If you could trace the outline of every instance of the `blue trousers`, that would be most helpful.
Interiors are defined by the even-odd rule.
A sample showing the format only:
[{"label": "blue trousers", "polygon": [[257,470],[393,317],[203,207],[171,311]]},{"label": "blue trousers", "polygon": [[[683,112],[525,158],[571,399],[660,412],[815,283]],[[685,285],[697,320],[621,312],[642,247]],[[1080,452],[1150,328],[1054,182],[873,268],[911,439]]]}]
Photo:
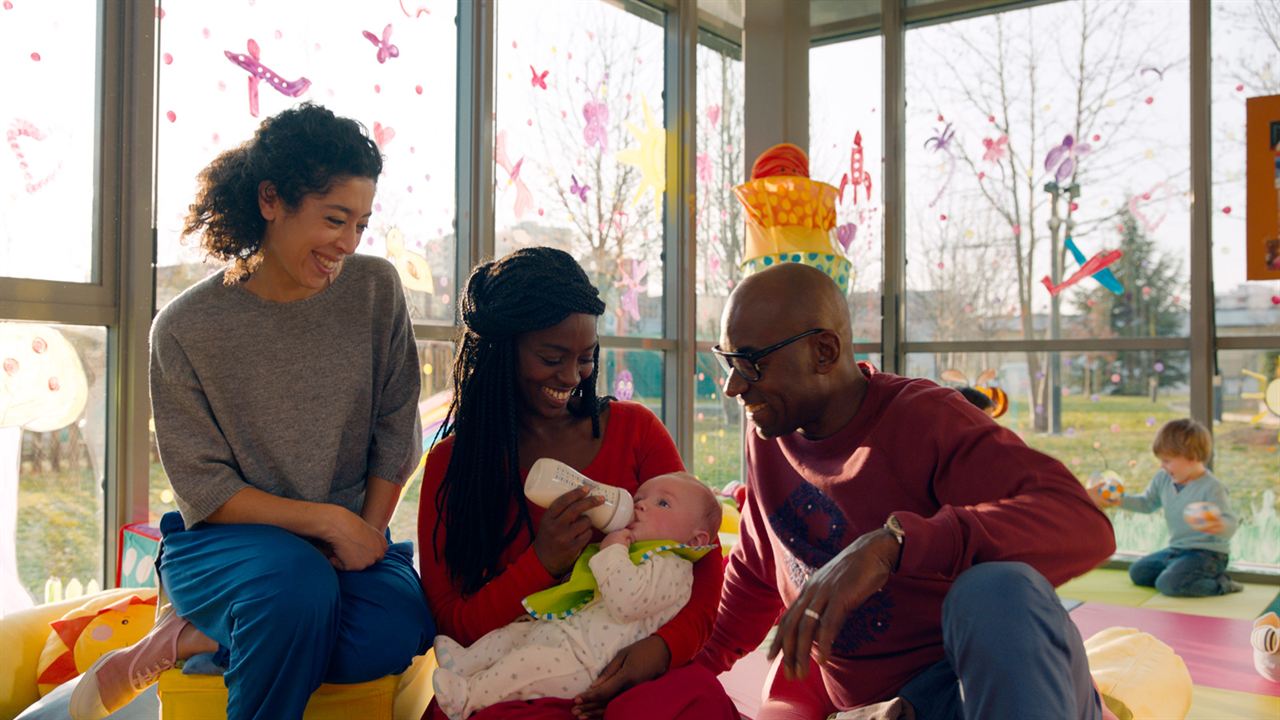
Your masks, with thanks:
[{"label": "blue trousers", "polygon": [[1138,586],[1155,587],[1161,594],[1177,597],[1203,597],[1223,594],[1225,590],[1220,579],[1226,572],[1229,557],[1223,553],[1197,549],[1180,549],[1169,547],[1146,556],[1131,565],[1129,572],[1132,581]]},{"label": "blue trousers", "polygon": [[995,562],[978,564],[960,575],[946,596],[942,612],[943,636],[946,658],[909,681],[898,694],[912,704],[919,720],[1018,718],[1060,718],[1064,720],[1100,720],[1102,704],[1091,679],[1081,636],[1046,578],[1024,563]]},{"label": "blue trousers", "polygon": [[425,652],[433,641],[435,629],[412,564],[412,543],[392,543],[382,561],[360,572],[336,571],[322,553],[308,541],[281,528],[265,525],[200,525],[185,531],[178,513],[169,513],[160,522],[163,535],[161,577],[176,612],[221,646],[218,657],[225,664],[229,720],[300,718],[312,692],[323,682],[362,683],[405,670],[416,656]]}]

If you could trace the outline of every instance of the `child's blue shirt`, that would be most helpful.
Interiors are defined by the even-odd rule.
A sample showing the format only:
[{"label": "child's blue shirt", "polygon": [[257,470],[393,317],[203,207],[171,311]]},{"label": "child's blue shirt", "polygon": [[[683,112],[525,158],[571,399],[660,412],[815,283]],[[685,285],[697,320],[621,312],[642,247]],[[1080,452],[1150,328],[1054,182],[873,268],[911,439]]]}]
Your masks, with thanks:
[{"label": "child's blue shirt", "polygon": [[[1123,495],[1120,508],[1148,514],[1162,507],[1170,534],[1170,547],[1178,549],[1198,549],[1229,554],[1230,540],[1238,526],[1238,519],[1231,510],[1227,491],[1222,482],[1207,470],[1204,475],[1183,485],[1180,489],[1167,472],[1160,469],[1142,495]],[[1186,506],[1196,502],[1212,502],[1220,508],[1224,529],[1222,533],[1216,535],[1197,531],[1187,524],[1183,516]]]}]

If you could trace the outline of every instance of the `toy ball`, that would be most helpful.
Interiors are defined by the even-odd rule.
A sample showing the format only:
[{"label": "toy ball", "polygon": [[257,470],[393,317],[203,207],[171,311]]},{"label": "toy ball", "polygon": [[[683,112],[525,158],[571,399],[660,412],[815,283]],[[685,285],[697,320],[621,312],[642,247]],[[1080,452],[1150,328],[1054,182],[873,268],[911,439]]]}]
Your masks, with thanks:
[{"label": "toy ball", "polygon": [[1119,475],[1113,471],[1109,470],[1102,473],[1102,484],[1099,489],[1100,497],[1108,502],[1118,500],[1124,496],[1124,486]]},{"label": "toy ball", "polygon": [[1188,504],[1183,512],[1183,519],[1193,528],[1199,530],[1208,525],[1220,522],[1221,518],[1220,508],[1214,503],[1201,501]]}]

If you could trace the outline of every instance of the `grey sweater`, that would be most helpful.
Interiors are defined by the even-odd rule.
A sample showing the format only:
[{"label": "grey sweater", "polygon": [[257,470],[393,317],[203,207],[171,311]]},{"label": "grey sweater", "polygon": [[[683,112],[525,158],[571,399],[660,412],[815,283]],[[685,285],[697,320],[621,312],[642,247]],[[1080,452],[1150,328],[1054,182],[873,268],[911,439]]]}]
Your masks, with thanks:
[{"label": "grey sweater", "polygon": [[[1238,527],[1238,517],[1232,512],[1226,487],[1215,475],[1207,471],[1202,476],[1179,487],[1164,469],[1157,472],[1142,495],[1124,495],[1121,500],[1121,507],[1126,510],[1143,513],[1150,513],[1162,507],[1170,535],[1169,547],[1179,549],[1197,549],[1229,554],[1231,539]],[[1187,506],[1195,502],[1209,502],[1218,506],[1224,526],[1223,532],[1217,535],[1201,532],[1191,527],[1184,518],[1183,514]]]},{"label": "grey sweater", "polygon": [[337,504],[359,514],[369,475],[402,484],[422,453],[417,408],[420,386],[416,343],[398,275],[390,264],[378,258],[353,254],[329,288],[307,299],[280,304],[259,298],[240,285],[224,286],[220,272],[198,283],[174,299],[154,320],[151,333],[150,389],[159,453],[187,528],[204,520],[243,488],[252,487],[285,498]]}]

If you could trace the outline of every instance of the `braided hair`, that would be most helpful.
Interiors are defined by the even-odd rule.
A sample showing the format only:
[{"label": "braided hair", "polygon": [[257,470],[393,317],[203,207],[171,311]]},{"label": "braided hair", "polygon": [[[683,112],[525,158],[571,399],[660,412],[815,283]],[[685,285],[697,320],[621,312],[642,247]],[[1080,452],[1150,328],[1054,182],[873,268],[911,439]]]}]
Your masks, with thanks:
[{"label": "braided hair", "polygon": [[[451,460],[435,498],[437,518],[433,533],[438,557],[441,521],[446,531],[444,559],[452,578],[466,596],[474,593],[500,572],[500,554],[525,530],[535,532],[523,494],[518,451],[518,336],[553,326],[575,313],[602,316],[606,306],[580,266],[567,252],[547,247],[529,247],[474,268],[459,304],[463,330],[452,370],[453,397],[439,437],[455,436]],[[599,361],[599,344],[593,352],[593,372],[572,391],[569,412],[578,417],[591,417],[593,437],[600,438],[600,413],[609,399],[596,396]],[[509,511],[514,501],[515,517]]]}]

